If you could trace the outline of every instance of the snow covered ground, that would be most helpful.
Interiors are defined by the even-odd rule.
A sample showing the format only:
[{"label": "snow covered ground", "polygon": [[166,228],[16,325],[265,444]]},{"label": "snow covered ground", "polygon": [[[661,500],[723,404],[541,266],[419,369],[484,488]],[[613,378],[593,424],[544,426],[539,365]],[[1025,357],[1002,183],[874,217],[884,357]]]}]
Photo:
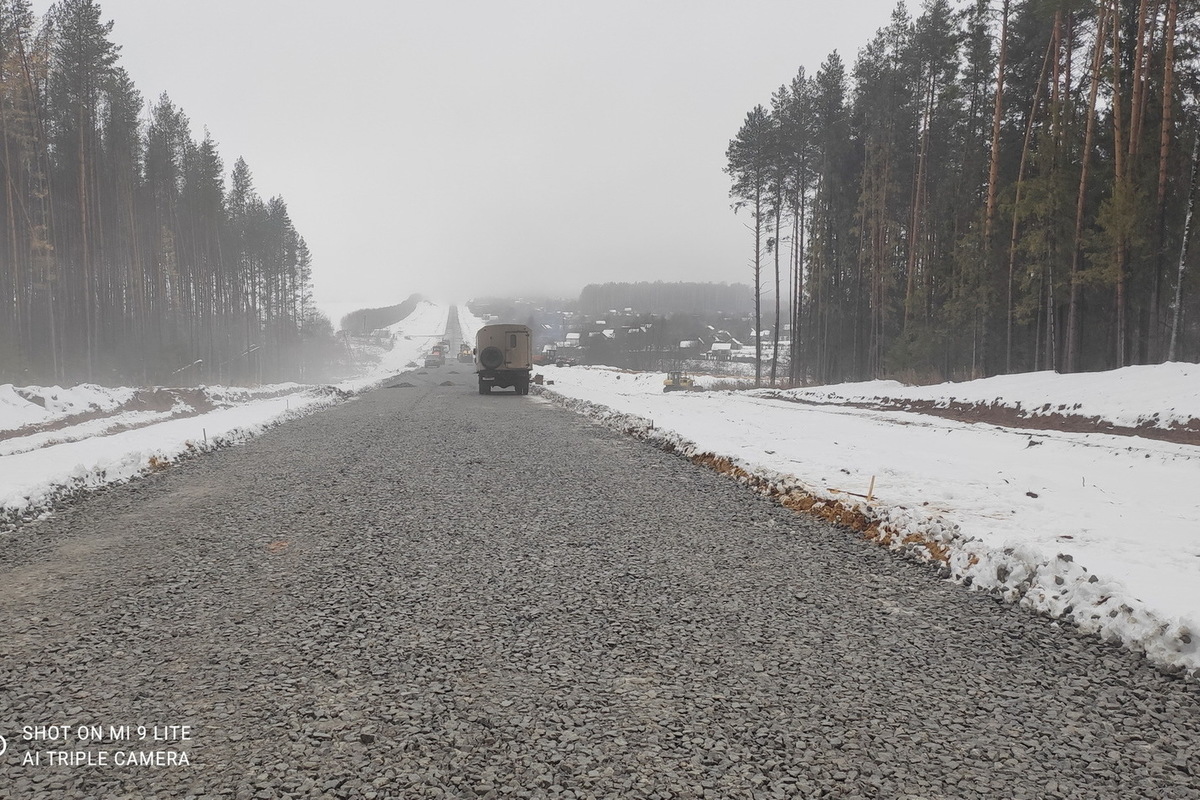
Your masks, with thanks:
[{"label": "snow covered ground", "polygon": [[[846,521],[893,548],[944,564],[953,579],[1006,597],[1143,651],[1157,663],[1200,673],[1200,507],[1193,495],[1200,478],[1200,365],[1170,364],[1072,376],[1036,373],[924,388],[881,381],[806,389],[662,393],[663,374],[582,367],[540,369],[556,399],[605,422],[729,472],[783,503]],[[172,390],[0,386],[0,523],[38,515],[68,494],[132,478],[187,454],[246,439],[274,424],[378,385],[417,362],[444,334],[448,306],[422,301],[406,319],[390,327],[391,348],[373,347],[361,375],[330,388],[286,384],[249,389],[224,387]],[[458,319],[467,342],[483,322],[460,303]],[[1108,424],[1120,432],[1160,435],[1160,439],[1093,431]],[[699,377],[701,386],[729,385],[729,378]]]},{"label": "snow covered ground", "polygon": [[[264,386],[253,392],[212,387],[180,393],[169,409],[136,409],[144,395],[175,395],[164,390],[140,393],[130,389],[109,390],[93,386],[41,389],[47,395],[78,411],[41,413],[10,401],[20,395],[9,385],[0,386],[0,394],[11,394],[0,410],[0,523],[39,514],[64,497],[85,490],[124,480],[162,466],[183,455],[241,441],[275,423],[337,400],[337,393],[332,390],[294,385]],[[114,406],[105,399],[129,395],[130,400]],[[79,399],[89,397],[101,400],[93,405]],[[31,417],[40,417],[35,423],[19,424]]]},{"label": "snow covered ground", "polygon": [[479,328],[486,324],[484,320],[472,313],[465,303],[461,303],[457,305],[458,315],[463,340],[469,343],[474,343],[477,332]]},{"label": "snow covered ground", "polygon": [[448,306],[422,300],[406,318],[388,327],[391,337],[391,349],[377,348],[373,350],[373,357],[378,357],[378,361],[366,367],[360,376],[340,382],[337,386],[344,391],[358,392],[372,388],[388,378],[406,369],[410,363],[420,364],[424,356],[444,335],[447,321]]},{"label": "snow covered ground", "polygon": [[1163,429],[1200,422],[1200,365],[1171,364],[1080,375],[1037,373],[918,388],[882,381],[807,389],[662,393],[663,373],[632,373],[599,367],[541,368],[551,391],[586,414],[689,455],[714,454],[732,459],[735,474],[791,505],[857,521],[867,534],[897,549],[945,564],[952,578],[976,588],[999,591],[1008,598],[1146,652],[1154,662],[1195,672],[1200,668],[1200,508],[1194,493],[1200,480],[1200,446],[1126,435],[1070,432],[968,422],[896,409],[911,401],[928,401],[931,408],[978,404],[1013,418],[1053,413],[1130,427],[1148,423]]},{"label": "snow covered ground", "polygon": [[165,465],[185,455],[243,441],[276,423],[313,411],[354,393],[372,388],[419,359],[444,332],[448,307],[422,301],[406,319],[390,327],[392,348],[374,348],[370,365],[361,375],[330,387],[281,384],[250,388],[209,386],[196,389],[158,389],[108,388],[91,385],[68,387],[15,387],[10,384],[0,385],[0,531],[5,523],[42,514],[60,500],[75,493],[126,480]]},{"label": "snow covered ground", "polygon": [[1148,366],[1133,366],[1106,372],[1063,375],[1048,371],[929,386],[909,387],[894,381],[884,380],[791,390],[777,394],[807,401],[839,404],[852,403],[883,403],[895,407],[908,403],[928,402],[943,408],[953,404],[992,405],[1015,409],[1021,416],[1030,418],[1066,415],[1097,419],[1119,427],[1152,426],[1162,428],[1185,425],[1200,418],[1200,364],[1168,363]]}]

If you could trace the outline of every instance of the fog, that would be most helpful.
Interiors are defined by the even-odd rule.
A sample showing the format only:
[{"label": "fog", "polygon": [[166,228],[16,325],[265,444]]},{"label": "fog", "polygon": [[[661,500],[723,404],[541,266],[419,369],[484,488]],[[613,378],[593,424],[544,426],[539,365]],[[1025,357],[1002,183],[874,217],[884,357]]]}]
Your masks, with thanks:
[{"label": "fog", "polygon": [[122,47],[121,60],[149,104],[164,91],[189,115],[198,138],[209,128],[229,168],[239,155],[249,162],[260,195],[283,195],[296,226],[313,250],[316,299],[323,305],[388,304],[416,291],[453,300],[486,293],[575,294],[587,282],[610,280],[748,280],[750,245],[746,215],[731,212],[723,153],[748,111],[804,66],[811,74],[835,47],[848,62],[892,13],[892,0],[860,0],[851,5],[812,1],[563,2],[556,0],[418,3],[387,0],[335,3],[300,0],[207,0],[203,3],[102,0],[103,17],[115,21],[112,37]]}]

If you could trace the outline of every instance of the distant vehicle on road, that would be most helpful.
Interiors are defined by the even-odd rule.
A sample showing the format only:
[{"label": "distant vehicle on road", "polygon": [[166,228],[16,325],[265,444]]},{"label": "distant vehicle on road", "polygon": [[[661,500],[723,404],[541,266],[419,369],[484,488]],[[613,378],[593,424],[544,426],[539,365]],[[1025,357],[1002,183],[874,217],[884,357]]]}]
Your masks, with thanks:
[{"label": "distant vehicle on road", "polygon": [[494,387],[515,387],[517,394],[528,394],[532,367],[532,331],[527,326],[512,324],[495,324],[482,327],[478,330],[476,338],[475,358],[480,394],[489,394]]},{"label": "distant vehicle on road", "polygon": [[669,372],[667,377],[664,381],[664,385],[663,392],[680,391],[692,391],[697,388],[695,384],[694,379],[685,372]]},{"label": "distant vehicle on road", "polygon": [[461,344],[458,356],[458,361],[464,363],[469,363],[473,361],[474,357],[471,346],[465,341]]}]

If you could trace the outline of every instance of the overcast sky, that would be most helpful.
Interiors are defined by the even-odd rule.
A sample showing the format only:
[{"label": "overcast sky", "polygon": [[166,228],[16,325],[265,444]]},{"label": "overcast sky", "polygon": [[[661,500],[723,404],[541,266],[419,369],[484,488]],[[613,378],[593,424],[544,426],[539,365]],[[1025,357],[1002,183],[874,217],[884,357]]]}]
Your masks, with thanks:
[{"label": "overcast sky", "polygon": [[835,47],[850,66],[858,50],[889,18],[895,0],[421,0],[99,0],[105,19],[115,20],[113,38],[122,48],[120,60],[149,103],[164,91],[188,114],[198,139],[209,128],[229,168],[239,155],[246,159],[263,198],[281,194],[314,255],[316,297],[321,304],[388,304],[417,291],[448,300],[495,292],[534,292],[573,296],[586,283],[607,280],[749,280],[747,218],[731,212],[723,153],[748,111],[804,66],[811,74]]}]

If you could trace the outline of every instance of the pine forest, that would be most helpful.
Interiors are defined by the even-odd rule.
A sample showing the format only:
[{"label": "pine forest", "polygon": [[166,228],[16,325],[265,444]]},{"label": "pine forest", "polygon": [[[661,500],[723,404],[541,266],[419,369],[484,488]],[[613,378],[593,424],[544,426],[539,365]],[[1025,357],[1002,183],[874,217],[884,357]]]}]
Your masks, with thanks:
[{"label": "pine forest", "polygon": [[199,142],[192,137],[190,119],[164,94],[148,105],[118,62],[119,49],[93,0],[61,0],[38,20],[26,0],[0,0],[0,284],[0,380],[20,383],[82,381],[121,384],[240,382],[303,378],[306,370],[305,340],[330,336],[329,323],[312,310],[310,284],[311,256],[281,197],[262,200],[244,160],[235,161],[227,189],[224,163],[208,131]]},{"label": "pine forest", "polygon": [[959,379],[1030,370],[1084,371],[1175,360],[1200,360],[1200,297],[1193,217],[1200,121],[1196,100],[1200,37],[1196,0],[926,0],[912,17],[901,3],[850,65],[835,51],[813,72],[803,69],[749,112],[726,152],[734,209],[748,220],[747,257],[757,290],[759,327],[790,342],[789,380],[820,383],[888,376],[916,381]]}]

